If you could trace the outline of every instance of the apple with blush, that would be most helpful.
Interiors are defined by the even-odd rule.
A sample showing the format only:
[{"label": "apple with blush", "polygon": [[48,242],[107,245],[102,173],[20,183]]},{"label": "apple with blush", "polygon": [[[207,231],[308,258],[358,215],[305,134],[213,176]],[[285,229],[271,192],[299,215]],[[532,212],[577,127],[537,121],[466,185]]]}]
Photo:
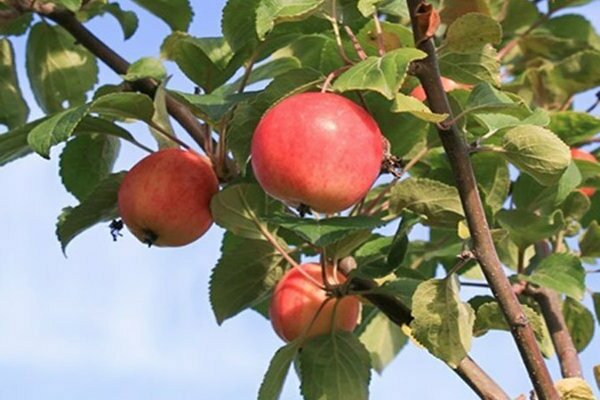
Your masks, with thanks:
[{"label": "apple with blush", "polygon": [[367,193],[379,175],[384,155],[384,138],[375,120],[364,109],[345,97],[330,93],[309,92],[293,95],[276,104],[265,113],[255,130],[251,146],[251,161],[254,173],[259,183],[267,193],[293,207],[304,205],[318,212],[333,213],[344,210],[361,200]]},{"label": "apple with blush", "polygon": [[[308,338],[331,333],[333,331],[343,331],[352,332],[358,323],[361,309],[361,304],[356,296],[346,296],[339,298],[330,298],[324,289],[315,284],[319,283],[323,287],[322,270],[320,264],[300,264],[301,271],[296,268],[289,269],[276,286],[272,298],[269,310],[269,315],[275,332],[286,342],[292,341],[302,336]],[[332,284],[342,284],[346,278],[338,272],[334,275],[334,269],[330,266],[326,268],[328,282]],[[304,274],[314,279],[310,281]]]},{"label": "apple with blush", "polygon": [[118,207],[121,218],[130,231],[142,242],[149,245],[174,247],[189,244],[203,235],[213,223],[209,205],[212,197],[217,193],[219,185],[217,177],[208,158],[192,151],[171,148],[155,152],[141,160],[125,175],[118,192]]}]

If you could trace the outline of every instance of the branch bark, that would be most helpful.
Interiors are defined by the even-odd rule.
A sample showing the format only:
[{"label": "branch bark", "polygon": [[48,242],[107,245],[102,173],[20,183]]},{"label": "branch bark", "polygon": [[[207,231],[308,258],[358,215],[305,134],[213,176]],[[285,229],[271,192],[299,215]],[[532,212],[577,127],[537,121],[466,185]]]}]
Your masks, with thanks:
[{"label": "branch bark", "polygon": [[[457,368],[452,370],[482,399],[487,400],[509,400],[510,398],[496,382],[471,358],[467,356],[460,363]],[[409,325],[413,319],[410,308],[407,307],[395,297],[383,294],[373,294],[372,293],[362,295],[389,318],[393,322],[399,326],[405,325]],[[358,291],[369,291],[379,286],[376,282],[368,279],[357,277],[352,277],[351,284],[351,288]],[[353,259],[349,261],[352,257],[348,257],[341,261],[339,265],[340,270],[344,275],[348,275],[356,265]]]},{"label": "branch bark", "polygon": [[[535,390],[540,399],[559,400],[559,395],[556,390],[537,343],[532,329],[525,316],[518,300],[505,274],[494,246],[479,194],[467,146],[458,128],[454,125],[438,127],[438,133],[451,165],[473,242],[473,249],[493,293],[497,299],[510,328]],[[417,13],[425,3],[421,0],[407,0],[415,41],[420,49],[427,53],[427,58],[415,63],[415,71],[425,91],[431,110],[436,113],[445,113],[452,114],[448,99],[442,85],[434,44],[431,38],[422,38],[418,26]]]},{"label": "branch bark", "polygon": [[[78,42],[106,64],[110,68],[116,73],[122,75],[126,73],[130,65],[127,61],[103,42],[83,25],[72,12],[65,10],[52,10],[46,13],[39,10],[34,10],[55,22],[69,32]],[[168,113],[181,125],[195,142],[211,157],[205,146],[205,140],[204,129],[202,125],[190,110],[167,93],[166,98],[166,105]],[[134,88],[139,91],[153,96],[158,86],[156,82],[151,79],[142,79],[137,81],[133,84]],[[231,160],[227,160],[227,171],[219,178],[227,180],[230,174],[235,173],[235,167]]]},{"label": "branch bark", "polygon": [[[568,378],[575,377],[582,378],[582,369],[577,350],[568,329],[562,310],[561,299],[556,291],[546,288],[534,288],[530,285],[527,285],[524,294],[532,297],[538,304],[543,317],[548,327],[555,350],[556,350],[563,378]],[[536,244],[536,252],[542,259],[551,254],[550,246],[547,240]]]}]

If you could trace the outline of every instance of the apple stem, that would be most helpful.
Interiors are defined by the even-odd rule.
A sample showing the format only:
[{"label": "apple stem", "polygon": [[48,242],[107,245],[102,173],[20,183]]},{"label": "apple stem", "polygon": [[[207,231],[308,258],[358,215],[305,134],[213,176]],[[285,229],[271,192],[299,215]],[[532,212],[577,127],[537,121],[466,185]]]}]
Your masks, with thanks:
[{"label": "apple stem", "polygon": [[360,59],[360,60],[364,60],[368,57],[354,33],[350,27],[344,24],[344,28],[350,39],[357,54]]},{"label": "apple stem", "polygon": [[331,23],[334,31],[334,35],[336,40],[336,45],[338,49],[339,54],[342,59],[346,64],[351,65],[355,63],[347,56],[342,41],[338,23],[337,20],[337,7],[336,0],[331,0],[331,17],[327,18]]},{"label": "apple stem", "polygon": [[321,89],[321,93],[323,93],[327,92],[332,81],[337,77],[343,72],[352,67],[348,65],[339,68],[329,73],[324,82]]},{"label": "apple stem", "polygon": [[170,140],[174,142],[187,150],[190,150],[190,146],[165,130],[164,128],[152,121],[148,121],[148,125],[155,130]]},{"label": "apple stem", "polygon": [[382,27],[381,24],[377,10],[375,10],[373,14],[373,17],[376,34],[376,38],[378,47],[378,53],[380,57],[384,55],[385,55],[386,52],[384,40]]}]

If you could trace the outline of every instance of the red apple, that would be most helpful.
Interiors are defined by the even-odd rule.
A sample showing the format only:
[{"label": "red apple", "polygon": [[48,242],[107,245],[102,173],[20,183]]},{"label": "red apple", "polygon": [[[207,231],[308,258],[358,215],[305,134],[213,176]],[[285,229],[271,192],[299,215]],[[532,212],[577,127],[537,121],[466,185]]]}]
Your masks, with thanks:
[{"label": "red apple", "polygon": [[330,93],[303,93],[290,96],[267,111],[262,118],[254,133],[251,151],[253,170],[258,181],[266,192],[292,206],[306,205],[319,212],[332,213],[341,211],[353,205],[365,196],[379,174],[384,154],[384,139],[375,120],[362,108],[344,97]]},{"label": "red apple", "polygon": [[[578,160],[582,160],[597,163],[598,161],[595,156],[588,152],[577,148],[571,148],[571,155],[573,159]],[[596,188],[592,187],[584,187],[579,189],[580,192],[589,197],[591,197],[596,193]]]},{"label": "red apple", "polygon": [[[333,331],[341,330],[351,332],[357,326],[361,308],[358,298],[354,296],[347,296],[340,299],[330,299],[321,310],[316,318],[315,317],[321,306],[328,298],[327,293],[306,277],[297,268],[293,268],[284,275],[275,288],[269,311],[270,318],[275,331],[284,341],[291,341],[304,334],[306,338],[327,334]],[[302,264],[300,268],[322,285],[322,277],[321,266],[317,264]],[[334,280],[333,268],[329,266],[327,270],[328,282],[333,283],[343,283],[346,279],[341,273],[337,273]]]},{"label": "red apple", "polygon": [[[445,91],[447,92],[451,91],[455,89],[468,89],[472,87],[469,85],[458,83],[450,79],[441,76],[442,85]],[[411,96],[423,102],[427,97],[423,87],[419,85],[411,92]]]},{"label": "red apple", "polygon": [[181,246],[191,243],[203,235],[212,223],[209,205],[212,197],[218,190],[218,181],[209,159],[194,152],[171,148],[156,152],[146,157],[136,164],[126,175],[120,187],[118,195],[118,206],[121,217],[128,228],[137,238],[146,244],[160,246]]}]

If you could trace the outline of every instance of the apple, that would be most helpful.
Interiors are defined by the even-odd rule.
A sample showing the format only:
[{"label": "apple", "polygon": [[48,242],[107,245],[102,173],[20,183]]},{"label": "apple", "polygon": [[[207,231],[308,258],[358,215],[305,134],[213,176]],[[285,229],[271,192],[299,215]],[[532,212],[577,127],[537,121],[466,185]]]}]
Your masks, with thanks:
[{"label": "apple", "polygon": [[348,99],[337,94],[312,92],[293,95],[276,104],[264,114],[254,133],[251,148],[251,162],[257,180],[268,194],[292,206],[306,205],[318,212],[333,213],[341,211],[353,205],[365,196],[379,175],[384,155],[384,139],[376,122],[364,109]]},{"label": "apple", "polygon": [[[447,92],[451,91],[455,89],[468,89],[473,86],[465,84],[458,83],[450,79],[445,77],[441,77],[442,85],[445,91]],[[410,95],[418,100],[422,101],[426,100],[427,96],[424,89],[422,85],[420,85],[413,89]]]},{"label": "apple", "polygon": [[[332,298],[321,308],[322,304],[329,298],[325,290],[317,286],[296,268],[291,268],[282,278],[275,287],[270,306],[269,315],[275,332],[285,341],[292,341],[304,334],[305,339],[341,330],[351,332],[357,326],[361,308],[360,302],[356,296],[346,296],[338,299]],[[323,283],[321,265],[309,263],[300,266],[304,272],[321,284]],[[339,272],[335,275],[331,266],[326,269],[329,283],[341,283],[345,282],[345,277]]]},{"label": "apple", "polygon": [[[597,163],[598,161],[595,156],[588,152],[577,148],[571,148],[571,155],[573,159],[578,160],[582,160]],[[589,197],[591,197],[596,193],[596,188],[592,187],[584,187],[579,189],[580,192]]]},{"label": "apple", "polygon": [[118,207],[121,218],[130,231],[141,241],[149,245],[176,247],[189,244],[203,235],[213,223],[209,207],[211,198],[218,190],[218,180],[208,158],[191,151],[171,148],[158,151],[142,159],[125,175],[118,193]]}]

